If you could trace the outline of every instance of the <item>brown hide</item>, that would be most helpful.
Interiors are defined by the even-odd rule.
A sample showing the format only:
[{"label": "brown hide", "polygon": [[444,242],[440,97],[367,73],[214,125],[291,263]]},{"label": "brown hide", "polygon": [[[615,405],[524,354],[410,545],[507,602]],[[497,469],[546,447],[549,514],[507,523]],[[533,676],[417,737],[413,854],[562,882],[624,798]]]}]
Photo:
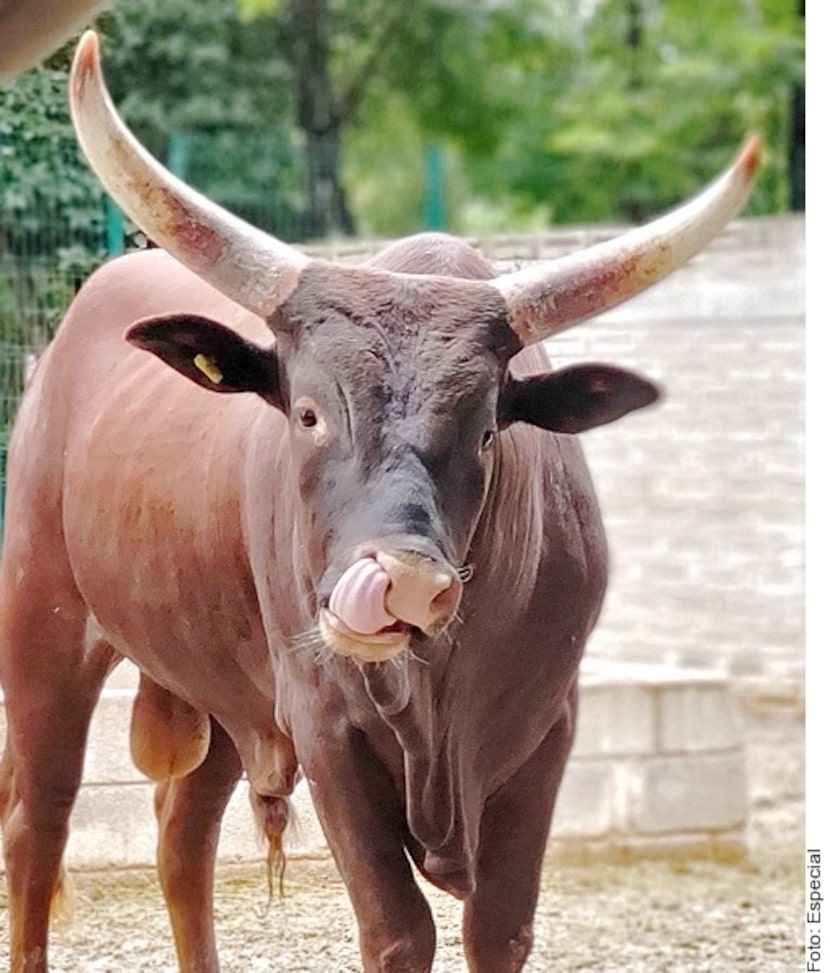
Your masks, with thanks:
[{"label": "brown hide", "polygon": [[[433,882],[468,901],[468,949],[498,956],[515,940],[523,944],[512,960],[472,969],[518,970],[526,957],[545,835],[573,729],[576,667],[600,607],[606,576],[606,551],[596,504],[578,442],[517,422],[499,434],[483,500],[467,540],[450,538],[455,567],[466,580],[457,616],[434,638],[421,637],[396,662],[364,664],[331,654],[316,630],[316,612],[325,587],[327,546],[316,552],[300,541],[304,514],[283,413],[259,395],[212,395],[122,339],[135,320],[177,312],[211,318],[264,347],[275,337],[261,321],[224,298],[158,250],[120,258],[97,272],[82,290],[37,369],[21,409],[11,446],[0,608],[3,681],[12,710],[34,684],[66,716],[83,690],[93,699],[99,683],[82,674],[106,670],[102,644],[135,661],[144,675],[135,724],[141,765],[153,775],[186,773],[205,751],[207,715],[215,722],[205,769],[225,760],[232,780],[236,765],[224,752],[230,739],[262,806],[292,790],[299,763],[356,909],[366,969],[427,969],[432,950],[431,921],[409,873],[403,849]],[[473,285],[475,336],[464,332],[466,308],[449,281],[410,278],[405,291],[380,269],[333,271],[339,298],[322,300],[302,287],[325,273],[312,263],[282,314],[276,347],[285,353],[338,327],[347,359],[358,333],[389,345],[404,390],[428,392],[442,374],[453,380],[479,345],[484,356],[499,354],[500,304],[486,284]],[[534,374],[548,367],[544,351],[533,346],[511,359],[513,376]],[[166,788],[157,801],[163,832],[189,827]],[[488,266],[462,247],[449,256],[470,277],[488,277]],[[189,923],[170,905],[182,965],[189,963]],[[396,308],[401,331],[385,337],[371,313],[379,306]],[[44,618],[56,631],[34,648],[28,632],[42,631]],[[517,904],[495,922],[492,909],[506,895]],[[376,965],[389,949],[401,952],[401,964]],[[335,328],[321,307],[349,317]],[[430,365],[399,359],[425,350]],[[425,323],[407,316],[409,306],[423,308]],[[315,313],[321,322],[313,335],[304,332]],[[275,814],[284,827],[284,806],[277,801]],[[367,503],[369,523],[380,507]]]},{"label": "brown hide", "polygon": [[[149,251],[106,266],[91,280],[37,368],[31,391],[23,405],[9,458],[13,472],[19,442],[38,479],[48,467],[55,503],[62,504],[62,523],[50,524],[57,538],[63,538],[73,580],[88,611],[118,651],[135,659],[148,676],[196,709],[220,719],[235,740],[251,777],[264,792],[290,790],[294,771],[292,750],[273,725],[273,682],[240,520],[245,437],[250,424],[273,418],[253,398],[210,398],[122,340],[125,329],[136,318],[164,309],[208,309],[241,331],[263,339],[264,326],[174,264],[162,251]],[[33,517],[25,483],[18,488],[13,474],[9,483],[9,515],[15,525]],[[6,559],[15,564],[15,531],[10,533]],[[36,526],[45,543],[44,525]]]}]

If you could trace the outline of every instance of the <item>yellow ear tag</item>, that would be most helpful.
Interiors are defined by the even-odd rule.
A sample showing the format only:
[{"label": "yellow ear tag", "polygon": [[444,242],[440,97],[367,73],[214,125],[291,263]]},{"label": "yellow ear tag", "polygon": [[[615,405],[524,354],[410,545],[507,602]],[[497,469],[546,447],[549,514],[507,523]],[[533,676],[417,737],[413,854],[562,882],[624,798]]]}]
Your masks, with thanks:
[{"label": "yellow ear tag", "polygon": [[223,380],[223,374],[213,360],[200,353],[195,356],[193,361],[196,367],[213,383],[219,385]]}]

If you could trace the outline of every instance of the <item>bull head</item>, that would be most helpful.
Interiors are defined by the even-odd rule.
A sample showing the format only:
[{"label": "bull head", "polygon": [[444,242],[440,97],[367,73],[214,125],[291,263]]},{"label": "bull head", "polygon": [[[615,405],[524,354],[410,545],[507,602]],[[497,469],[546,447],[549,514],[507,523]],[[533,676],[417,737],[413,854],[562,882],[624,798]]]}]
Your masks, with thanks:
[{"label": "bull head", "polygon": [[316,261],[227,213],[172,176],[139,145],[117,117],[102,80],[96,35],[89,33],[80,42],[71,79],[72,113],[80,143],[104,186],[139,226],[190,270],[267,323],[276,339],[270,348],[255,346],[218,322],[181,314],[139,322],[128,331],[129,341],[152,352],[202,387],[223,393],[254,392],[287,415],[302,530],[321,634],[333,650],[372,662],[390,658],[407,646],[414,630],[432,637],[446,628],[458,609],[461,593],[460,570],[499,473],[498,433],[517,421],[561,433],[578,433],[653,402],[658,393],[650,382],[622,370],[593,364],[520,379],[511,373],[511,360],[520,351],[645,290],[704,247],[742,207],[759,157],[759,140],[751,138],[730,168],[697,198],[652,224],[563,259],[499,277],[458,240],[445,244],[467,269],[445,269],[441,261],[401,272],[395,251],[365,267],[351,267]]}]

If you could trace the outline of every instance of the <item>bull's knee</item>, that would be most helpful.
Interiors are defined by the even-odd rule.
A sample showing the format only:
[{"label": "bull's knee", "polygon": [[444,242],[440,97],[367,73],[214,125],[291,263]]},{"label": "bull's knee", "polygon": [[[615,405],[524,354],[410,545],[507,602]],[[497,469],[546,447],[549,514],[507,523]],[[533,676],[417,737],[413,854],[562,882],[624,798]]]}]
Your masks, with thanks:
[{"label": "bull's knee", "polygon": [[426,914],[419,921],[409,926],[404,933],[392,939],[386,938],[383,944],[379,941],[381,937],[361,936],[361,946],[366,970],[372,973],[428,973],[432,968],[436,945],[435,928],[430,915]]},{"label": "bull's knee", "polygon": [[519,973],[525,966],[533,947],[533,932],[531,923],[524,924],[511,933],[506,930],[499,930],[497,922],[486,927],[468,923],[465,928],[465,951],[470,973]]}]

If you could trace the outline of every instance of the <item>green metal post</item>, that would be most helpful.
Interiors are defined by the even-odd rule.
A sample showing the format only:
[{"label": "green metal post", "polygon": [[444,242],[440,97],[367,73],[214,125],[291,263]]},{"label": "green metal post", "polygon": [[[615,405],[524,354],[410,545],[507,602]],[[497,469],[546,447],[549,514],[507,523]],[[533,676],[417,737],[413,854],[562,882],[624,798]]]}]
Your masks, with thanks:
[{"label": "green metal post", "polygon": [[125,248],[124,241],[125,234],[123,214],[111,198],[107,196],[105,200],[106,234],[106,246],[108,256],[112,257],[122,254]]},{"label": "green metal post", "polygon": [[427,230],[444,230],[446,226],[446,211],[444,193],[445,170],[443,149],[439,145],[432,144],[426,147],[425,156],[425,181],[426,185],[425,200],[425,222]]},{"label": "green metal post", "polygon": [[181,134],[173,134],[168,143],[167,152],[166,165],[170,172],[182,179],[186,179],[188,166],[189,147],[187,137]]}]

